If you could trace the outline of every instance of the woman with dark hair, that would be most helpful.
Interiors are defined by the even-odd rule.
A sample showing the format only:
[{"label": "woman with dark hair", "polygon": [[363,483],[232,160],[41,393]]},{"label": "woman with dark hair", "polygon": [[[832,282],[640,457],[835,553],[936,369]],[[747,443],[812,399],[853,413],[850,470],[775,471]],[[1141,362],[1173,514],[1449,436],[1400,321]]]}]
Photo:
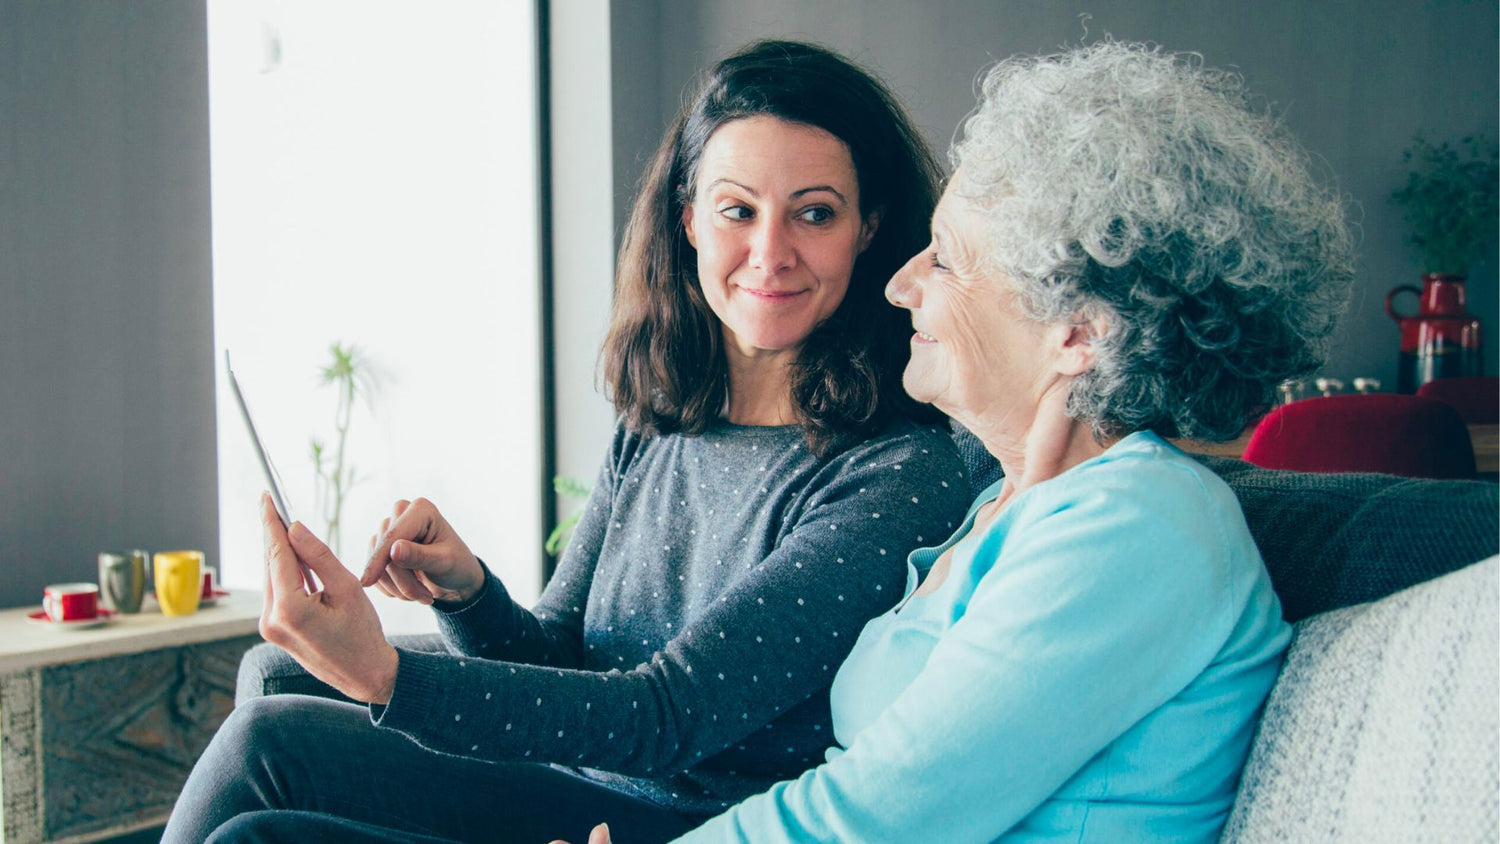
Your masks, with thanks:
[{"label": "woman with dark hair", "polygon": [[870,235],[847,283],[849,293],[830,316],[805,337],[790,368],[791,411],[813,450],[825,450],[868,438],[896,417],[939,418],[902,391],[899,377],[909,351],[891,338],[904,336],[906,317],[877,294],[890,274],[904,262],[903,245],[924,242],[941,170],[885,88],[842,59],[808,44],[765,41],[721,62],[706,81],[694,105],[679,115],[649,166],[626,231],[619,262],[614,316],[603,352],[603,369],[617,410],[632,427],[645,431],[700,433],[725,411],[733,350],[726,351],[708,286],[690,283],[702,272],[688,211],[710,211],[701,170],[706,146],[723,126],[754,117],[817,129],[842,141],[852,162],[860,202],[846,212],[857,216]]},{"label": "woman with dark hair", "polygon": [[[924,240],[939,170],[891,95],[870,75],[828,50],[795,42],[762,42],[720,62],[663,140],[636,202],[621,253],[612,321],[600,364],[620,421],[582,519],[555,575],[535,608],[519,607],[429,501],[399,502],[376,536],[361,584],[299,523],[287,529],[263,506],[269,589],[262,634],[355,704],[290,695],[253,698],[236,709],[198,763],[173,813],[164,840],[504,840],[539,841],[563,828],[609,819],[639,840],[661,840],[820,760],[830,729],[827,686],[864,622],[891,606],[905,583],[908,551],[953,529],[969,493],[956,452],[935,411],[901,391],[906,319],[882,297],[885,281]],[[361,585],[434,605],[447,651],[430,654],[387,644]],[[324,587],[309,595],[310,572]]]}]

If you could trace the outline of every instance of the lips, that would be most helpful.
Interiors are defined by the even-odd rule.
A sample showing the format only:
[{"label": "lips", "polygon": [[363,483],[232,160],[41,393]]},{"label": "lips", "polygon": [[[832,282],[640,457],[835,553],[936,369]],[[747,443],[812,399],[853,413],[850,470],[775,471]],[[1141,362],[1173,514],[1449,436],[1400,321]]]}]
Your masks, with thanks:
[{"label": "lips", "polygon": [[936,339],[930,335],[918,330],[914,332],[913,340],[914,342],[923,343],[937,343]]},{"label": "lips", "polygon": [[805,290],[786,291],[782,290],[763,290],[740,287],[741,292],[767,302],[781,302],[790,300],[806,292]]}]

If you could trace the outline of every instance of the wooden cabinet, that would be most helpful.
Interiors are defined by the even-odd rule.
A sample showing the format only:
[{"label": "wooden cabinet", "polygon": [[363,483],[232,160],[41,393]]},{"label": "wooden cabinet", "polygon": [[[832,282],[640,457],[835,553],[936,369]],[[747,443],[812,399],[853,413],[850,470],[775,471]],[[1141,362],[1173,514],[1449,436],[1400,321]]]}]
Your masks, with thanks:
[{"label": "wooden cabinet", "polygon": [[52,630],[26,622],[26,610],[0,611],[0,838],[7,844],[61,841],[88,841],[163,824],[190,769],[232,707],[237,666],[244,651],[261,640],[255,632],[262,598],[256,592],[231,595],[189,617],[169,618],[147,611],[92,630]]}]

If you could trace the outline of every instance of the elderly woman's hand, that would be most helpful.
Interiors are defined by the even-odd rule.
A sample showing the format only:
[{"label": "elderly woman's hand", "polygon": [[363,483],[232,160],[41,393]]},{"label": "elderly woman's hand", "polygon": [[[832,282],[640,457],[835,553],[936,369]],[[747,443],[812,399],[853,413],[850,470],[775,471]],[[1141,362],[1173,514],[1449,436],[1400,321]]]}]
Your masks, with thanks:
[{"label": "elderly woman's hand", "polygon": [[[592,829],[588,838],[586,844],[611,844],[611,839],[609,829],[607,824],[601,823]],[[549,844],[570,844],[560,839],[555,839]]]},{"label": "elderly woman's hand", "polygon": [[381,704],[389,702],[399,661],[395,650],[386,640],[374,608],[356,577],[341,564],[328,547],[299,522],[285,528],[268,495],[263,494],[260,501],[267,574],[266,604],[260,623],[261,636],[284,649],[312,674],[352,699]]}]

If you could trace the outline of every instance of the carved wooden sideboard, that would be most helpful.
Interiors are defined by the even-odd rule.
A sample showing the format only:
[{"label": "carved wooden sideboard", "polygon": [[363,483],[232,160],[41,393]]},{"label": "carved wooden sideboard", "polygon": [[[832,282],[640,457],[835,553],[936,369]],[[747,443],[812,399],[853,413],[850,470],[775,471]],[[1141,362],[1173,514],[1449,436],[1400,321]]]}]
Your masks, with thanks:
[{"label": "carved wooden sideboard", "polygon": [[260,639],[256,632],[262,602],[260,593],[237,592],[190,616],[171,619],[151,610],[118,617],[106,625],[90,630],[52,629],[26,622],[27,609],[0,611],[0,827],[0,840],[7,844],[90,841],[163,824],[190,769],[232,707],[236,670],[241,655]]}]

